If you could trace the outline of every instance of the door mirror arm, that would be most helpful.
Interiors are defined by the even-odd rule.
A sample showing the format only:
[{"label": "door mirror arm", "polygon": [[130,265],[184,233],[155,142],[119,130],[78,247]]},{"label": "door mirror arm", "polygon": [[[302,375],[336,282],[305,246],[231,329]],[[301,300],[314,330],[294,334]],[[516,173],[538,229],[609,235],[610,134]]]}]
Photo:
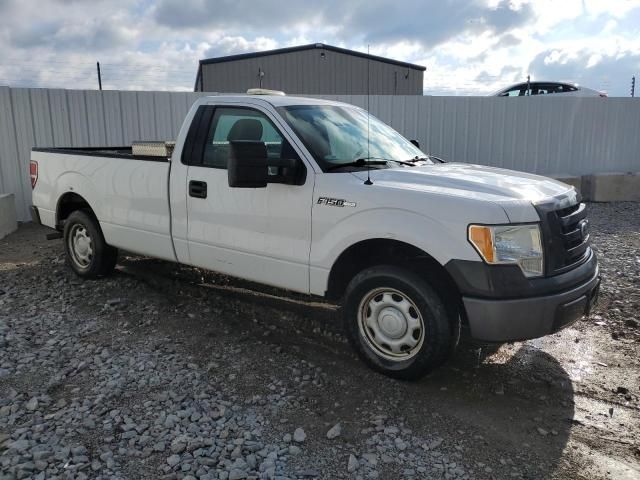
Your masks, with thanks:
[{"label": "door mirror arm", "polygon": [[267,162],[269,169],[274,168],[278,168],[278,175],[268,175],[268,183],[277,183],[295,185],[303,185],[306,178],[306,169],[300,160],[295,158],[289,158],[285,159],[268,159]]},{"label": "door mirror arm", "polygon": [[298,168],[299,160],[290,158],[288,159],[267,159],[267,166],[271,167]]},{"label": "door mirror arm", "polygon": [[[306,169],[300,160],[296,158],[274,159],[268,158],[263,142],[235,141],[231,143],[231,154],[227,165],[228,175],[228,186],[234,188],[265,188],[268,183],[276,183],[296,185],[304,184],[306,177]],[[269,173],[272,168],[277,169],[274,175]]]}]

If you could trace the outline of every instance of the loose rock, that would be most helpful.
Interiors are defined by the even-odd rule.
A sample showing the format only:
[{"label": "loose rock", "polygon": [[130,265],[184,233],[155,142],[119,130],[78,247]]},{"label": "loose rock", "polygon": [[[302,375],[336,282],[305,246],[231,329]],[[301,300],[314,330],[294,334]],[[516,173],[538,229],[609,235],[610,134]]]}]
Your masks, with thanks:
[{"label": "loose rock", "polygon": [[293,440],[296,442],[300,443],[304,442],[306,438],[306,434],[302,428],[297,428],[294,432],[293,436]]},{"label": "loose rock", "polygon": [[359,465],[357,458],[352,454],[350,454],[348,460],[348,462],[347,469],[349,473],[353,473],[354,472],[358,469]]},{"label": "loose rock", "polygon": [[328,439],[333,439],[339,436],[341,433],[342,428],[340,423],[339,423],[335,425],[330,429],[329,429],[326,435]]}]

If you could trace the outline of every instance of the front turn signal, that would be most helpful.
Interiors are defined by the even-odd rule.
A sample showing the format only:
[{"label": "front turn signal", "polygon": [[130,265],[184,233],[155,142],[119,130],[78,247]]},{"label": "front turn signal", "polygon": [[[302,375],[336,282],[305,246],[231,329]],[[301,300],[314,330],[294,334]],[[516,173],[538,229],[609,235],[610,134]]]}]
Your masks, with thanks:
[{"label": "front turn signal", "polygon": [[469,240],[479,252],[486,262],[491,263],[495,262],[495,253],[492,229],[488,226],[476,225],[471,225],[469,228]]}]

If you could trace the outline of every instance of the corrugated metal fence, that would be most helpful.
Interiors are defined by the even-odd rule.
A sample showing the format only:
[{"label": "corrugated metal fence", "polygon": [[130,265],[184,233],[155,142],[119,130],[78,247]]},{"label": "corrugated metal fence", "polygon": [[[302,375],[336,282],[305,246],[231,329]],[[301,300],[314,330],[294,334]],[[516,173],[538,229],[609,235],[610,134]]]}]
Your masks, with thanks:
[{"label": "corrugated metal fence", "polygon": [[18,220],[30,220],[31,189],[29,175],[30,147],[97,146],[125,146],[136,140],[158,140],[175,138],[186,114],[195,100],[205,94],[199,93],[165,92],[103,91],[64,90],[58,89],[31,89],[0,87],[0,193],[15,193]]},{"label": "corrugated metal fence", "polygon": [[[640,171],[640,98],[528,97],[524,98],[408,96],[370,96],[369,103],[371,113],[389,124],[408,138],[418,139],[424,151],[450,161],[490,165],[546,175],[562,174],[585,175],[600,172],[619,172]],[[330,98],[367,108],[367,96],[324,96]]]},{"label": "corrugated metal fence", "polygon": [[[425,151],[449,160],[498,166],[536,173],[581,175],[599,172],[640,171],[640,99],[612,98],[528,98],[371,96],[368,101],[372,113],[408,137],[418,139]],[[15,193],[19,220],[28,220],[31,191],[28,168],[31,147],[61,146],[122,146],[136,140],[162,140],[175,138],[186,112],[201,93],[166,92],[98,91],[31,89],[0,87],[0,193]],[[324,96],[330,98],[367,108],[367,96]]]}]

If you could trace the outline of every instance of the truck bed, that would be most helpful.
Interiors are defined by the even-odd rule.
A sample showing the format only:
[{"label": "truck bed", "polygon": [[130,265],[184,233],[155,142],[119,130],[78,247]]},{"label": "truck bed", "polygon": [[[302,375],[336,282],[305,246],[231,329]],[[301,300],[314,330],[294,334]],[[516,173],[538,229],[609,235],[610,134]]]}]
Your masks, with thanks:
[{"label": "truck bed", "polygon": [[56,148],[50,147],[45,148],[37,147],[32,148],[32,152],[40,152],[57,154],[76,155],[105,158],[114,158],[149,161],[160,162],[168,162],[168,157],[156,156],[134,155],[131,147],[121,146],[123,147],[60,147]]},{"label": "truck bed", "polygon": [[162,259],[175,260],[171,238],[168,182],[170,169],[168,157],[132,155],[132,147],[106,147],[66,148],[32,148],[31,160],[37,164],[37,180],[33,195],[33,203],[38,209],[42,223],[53,228],[59,227],[56,215],[58,204],[71,196],[76,201],[86,201],[99,221],[104,236],[108,244],[131,252],[148,254]]}]

